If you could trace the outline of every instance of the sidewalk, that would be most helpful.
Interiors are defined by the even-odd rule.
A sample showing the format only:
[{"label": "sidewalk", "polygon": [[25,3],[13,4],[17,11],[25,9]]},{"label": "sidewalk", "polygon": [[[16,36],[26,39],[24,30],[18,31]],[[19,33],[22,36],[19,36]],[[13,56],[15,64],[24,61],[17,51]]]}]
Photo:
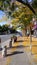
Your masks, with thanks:
[{"label": "sidewalk", "polygon": [[[17,42],[13,44],[13,48],[10,49],[8,49],[7,53],[8,53],[8,56],[4,58],[0,57],[0,65],[4,64],[3,65],[37,65],[37,57],[36,56],[37,56],[37,54],[35,54],[35,56],[34,55],[31,55],[31,52],[30,52],[30,47],[26,47],[26,45],[25,44],[28,44],[29,45],[28,42],[29,42],[29,38],[28,39],[26,38],[23,39],[23,37],[18,38],[18,40],[21,40],[21,41]],[[33,41],[35,41],[35,39],[33,38]],[[8,45],[9,39],[8,42],[6,42]],[[36,40],[36,43],[37,43],[37,40]],[[23,41],[22,40],[23,40]],[[1,55],[0,56],[1,56]]]},{"label": "sidewalk", "polygon": [[[13,56],[3,57],[2,56],[2,51],[0,51],[0,65],[4,64],[2,65],[8,65],[12,57]],[[3,48],[6,44],[7,47],[9,47],[9,43],[10,39],[2,43]],[[16,50],[16,48],[12,48],[7,50],[7,54],[9,54],[14,51]],[[14,44],[12,45],[14,46],[18,46],[18,44],[16,43]]]},{"label": "sidewalk", "polygon": [[[0,65],[3,65],[1,64],[6,65],[7,59],[7,58],[2,57],[2,51],[0,51]],[[6,44],[8,47],[9,43],[10,39],[6,41],[0,44],[2,45],[0,46],[4,47]]]}]

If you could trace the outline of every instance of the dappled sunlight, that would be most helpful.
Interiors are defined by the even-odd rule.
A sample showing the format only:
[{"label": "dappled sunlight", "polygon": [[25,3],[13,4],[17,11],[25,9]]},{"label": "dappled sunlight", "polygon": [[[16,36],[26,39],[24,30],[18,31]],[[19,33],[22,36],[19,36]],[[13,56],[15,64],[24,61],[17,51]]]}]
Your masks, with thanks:
[{"label": "dappled sunlight", "polygon": [[37,45],[37,38],[32,37],[32,45]]},{"label": "dappled sunlight", "polygon": [[28,37],[24,37],[24,42],[21,44],[25,46],[25,49],[27,52],[33,52],[31,53],[36,55],[37,53],[37,38],[33,38],[32,36],[32,44],[31,42],[32,46],[32,51],[30,49],[30,37],[26,38]]},{"label": "dappled sunlight", "polygon": [[37,46],[32,46],[32,54],[37,54]]},{"label": "dappled sunlight", "polygon": [[13,46],[18,46],[19,44],[20,43],[17,42],[13,43]]},{"label": "dappled sunlight", "polygon": [[22,43],[24,44],[22,45],[26,46],[30,46],[30,42],[28,41],[26,41]]}]

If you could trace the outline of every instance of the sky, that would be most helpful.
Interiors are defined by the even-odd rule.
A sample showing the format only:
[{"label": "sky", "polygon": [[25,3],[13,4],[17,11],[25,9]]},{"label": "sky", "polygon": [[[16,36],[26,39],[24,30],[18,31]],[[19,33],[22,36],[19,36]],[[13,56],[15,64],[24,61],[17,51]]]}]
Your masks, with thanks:
[{"label": "sky", "polygon": [[5,13],[4,12],[0,10],[0,20],[2,18]]},{"label": "sky", "polygon": [[29,0],[30,3],[32,0]]},{"label": "sky", "polygon": [[5,20],[4,22],[0,22],[0,24],[1,26],[5,24],[6,24]]},{"label": "sky", "polygon": [[[0,20],[4,15],[5,13],[4,12],[0,10]],[[2,21],[4,22],[0,22],[0,25],[6,24],[6,21]],[[29,0],[30,3],[32,0]]]},{"label": "sky", "polygon": [[[2,19],[2,17],[6,14],[4,12],[0,10],[0,19]],[[4,22],[0,22],[0,25],[2,25],[6,24],[6,21],[2,21]]]}]

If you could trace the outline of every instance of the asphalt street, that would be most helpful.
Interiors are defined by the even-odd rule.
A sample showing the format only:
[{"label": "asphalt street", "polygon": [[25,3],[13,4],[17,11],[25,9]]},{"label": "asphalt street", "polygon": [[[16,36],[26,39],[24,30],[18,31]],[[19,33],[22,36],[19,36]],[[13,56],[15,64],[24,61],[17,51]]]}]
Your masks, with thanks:
[{"label": "asphalt street", "polygon": [[[11,37],[14,35],[18,36],[18,34],[10,34],[6,35],[0,35],[1,41],[1,46],[4,47],[5,45],[9,46],[9,42]],[[6,44],[6,42],[7,42],[7,43]]]},{"label": "asphalt street", "polygon": [[11,38],[12,34],[8,35],[0,35],[1,41],[1,43],[6,41]]},{"label": "asphalt street", "polygon": [[1,41],[1,43],[6,41],[12,37],[13,35],[20,36],[20,34],[9,34],[7,35],[0,35]]}]

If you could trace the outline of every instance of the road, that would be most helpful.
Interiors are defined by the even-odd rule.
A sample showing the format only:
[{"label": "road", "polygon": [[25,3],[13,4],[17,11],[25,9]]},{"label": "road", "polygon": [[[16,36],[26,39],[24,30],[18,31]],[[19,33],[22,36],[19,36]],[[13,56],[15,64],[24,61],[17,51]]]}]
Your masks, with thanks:
[{"label": "road", "polygon": [[[0,35],[1,41],[1,46],[4,47],[5,45],[9,46],[9,43],[10,39],[14,34],[11,34],[7,35]],[[16,34],[14,35],[18,36],[18,34]]]},{"label": "road", "polygon": [[9,35],[0,35],[1,39],[1,42],[4,42],[8,40],[8,38],[9,40],[12,35],[13,34],[11,34]]},{"label": "road", "polygon": [[12,34],[4,35],[0,35],[1,41],[2,42],[4,42],[11,38],[13,35],[20,36],[20,34],[16,33],[18,34]]}]

